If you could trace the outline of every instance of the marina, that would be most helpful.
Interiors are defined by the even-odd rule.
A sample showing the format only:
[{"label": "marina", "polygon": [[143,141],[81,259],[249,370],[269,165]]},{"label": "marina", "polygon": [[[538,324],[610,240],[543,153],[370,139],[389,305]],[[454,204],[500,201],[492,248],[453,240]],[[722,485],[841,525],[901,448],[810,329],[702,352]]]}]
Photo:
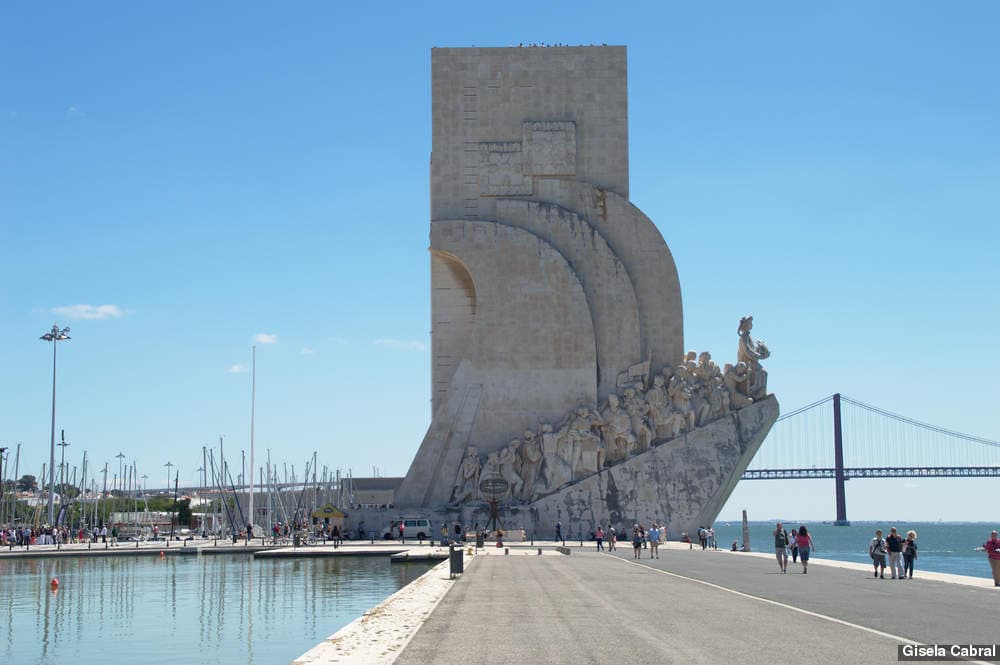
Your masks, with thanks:
[{"label": "marina", "polygon": [[[213,556],[178,556],[184,549],[173,547],[170,555],[149,551],[150,556],[91,556],[81,553],[39,558],[45,548],[38,548],[31,558],[0,556],[0,660],[21,665],[68,662],[86,665],[107,662],[108,657],[153,654],[159,664],[286,663],[428,570],[435,562],[416,561],[392,563],[386,551],[373,556],[348,555],[301,558],[256,558],[244,553]],[[50,587],[53,579],[59,579],[58,589]]]}]

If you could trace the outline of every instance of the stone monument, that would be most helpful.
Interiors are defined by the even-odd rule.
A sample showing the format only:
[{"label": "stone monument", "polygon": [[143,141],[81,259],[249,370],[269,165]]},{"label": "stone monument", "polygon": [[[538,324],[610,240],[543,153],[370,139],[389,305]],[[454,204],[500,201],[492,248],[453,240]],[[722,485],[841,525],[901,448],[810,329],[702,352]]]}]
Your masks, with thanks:
[{"label": "stone monument", "polygon": [[[625,46],[591,47],[445,48],[432,50],[433,123],[430,250],[432,285],[432,423],[395,497],[396,508],[485,525],[488,499],[518,525],[543,535],[559,520],[570,533],[592,531],[598,524],[667,523],[673,536],[714,519],[778,414],[777,401],[766,393],[767,346],[750,338],[751,316],[740,321],[736,364],[720,369],[708,353],[685,352],[680,286],[673,257],[655,225],[628,200],[627,68]],[[504,497],[482,497],[482,483],[492,489],[503,488]]]}]

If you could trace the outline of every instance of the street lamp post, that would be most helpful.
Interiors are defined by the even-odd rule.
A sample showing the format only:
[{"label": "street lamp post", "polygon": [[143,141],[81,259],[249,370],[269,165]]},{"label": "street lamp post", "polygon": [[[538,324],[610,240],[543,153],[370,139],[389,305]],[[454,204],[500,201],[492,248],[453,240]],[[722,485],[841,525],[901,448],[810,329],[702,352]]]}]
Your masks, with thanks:
[{"label": "street lamp post", "polygon": [[4,520],[5,514],[6,499],[5,494],[6,486],[4,480],[3,469],[3,465],[5,454],[8,449],[7,447],[0,447],[0,524],[3,524],[7,521]]},{"label": "street lamp post", "polygon": [[54,488],[55,470],[54,455],[55,441],[54,436],[56,405],[56,356],[57,342],[71,339],[69,335],[70,327],[64,327],[61,331],[55,323],[49,332],[39,338],[43,341],[52,342],[53,354],[53,379],[52,402],[50,448],[49,481],[48,510],[48,522],[50,526],[54,526]]},{"label": "street lamp post", "polygon": [[123,494],[124,486],[123,464],[122,460],[126,457],[124,453],[121,452],[115,456],[119,461],[120,471],[118,475],[119,483],[119,495]]},{"label": "street lamp post", "polygon": [[64,430],[61,430],[61,442],[58,444],[61,448],[60,477],[60,505],[61,507],[65,505],[65,501],[63,495],[65,492],[65,448],[70,444],[65,441],[65,435]]}]

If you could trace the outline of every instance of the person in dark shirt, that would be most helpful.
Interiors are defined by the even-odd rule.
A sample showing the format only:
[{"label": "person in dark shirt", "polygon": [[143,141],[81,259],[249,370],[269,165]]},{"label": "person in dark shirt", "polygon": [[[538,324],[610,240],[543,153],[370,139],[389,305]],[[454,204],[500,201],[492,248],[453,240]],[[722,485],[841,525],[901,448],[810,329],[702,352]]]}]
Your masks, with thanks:
[{"label": "person in dark shirt", "polygon": [[904,572],[902,558],[902,546],[903,540],[898,533],[896,527],[891,527],[889,534],[886,539],[886,543],[889,557],[889,565],[892,579],[897,579],[897,572],[899,580],[904,578]]},{"label": "person in dark shirt", "polygon": [[913,575],[913,569],[914,561],[917,557],[917,545],[915,542],[917,535],[914,530],[909,530],[906,535],[906,539],[903,543],[903,555],[904,565],[903,576],[912,579]]}]

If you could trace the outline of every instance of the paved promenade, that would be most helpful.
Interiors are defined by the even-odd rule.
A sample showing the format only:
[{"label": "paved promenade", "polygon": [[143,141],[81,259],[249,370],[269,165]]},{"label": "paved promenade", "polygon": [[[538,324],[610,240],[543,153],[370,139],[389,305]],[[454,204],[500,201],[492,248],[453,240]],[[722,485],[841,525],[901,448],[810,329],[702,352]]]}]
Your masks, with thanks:
[{"label": "paved promenade", "polygon": [[656,560],[633,561],[631,547],[616,554],[574,550],[571,556],[478,556],[468,563],[466,574],[454,584],[396,660],[397,665],[492,663],[713,663],[767,665],[785,662],[819,664],[895,663],[898,643],[991,643],[1000,641],[1000,590],[991,586],[953,584],[927,579],[903,580],[873,579],[870,572],[851,566],[812,564],[807,575],[790,563],[788,574],[780,574],[773,558],[669,548]]}]

